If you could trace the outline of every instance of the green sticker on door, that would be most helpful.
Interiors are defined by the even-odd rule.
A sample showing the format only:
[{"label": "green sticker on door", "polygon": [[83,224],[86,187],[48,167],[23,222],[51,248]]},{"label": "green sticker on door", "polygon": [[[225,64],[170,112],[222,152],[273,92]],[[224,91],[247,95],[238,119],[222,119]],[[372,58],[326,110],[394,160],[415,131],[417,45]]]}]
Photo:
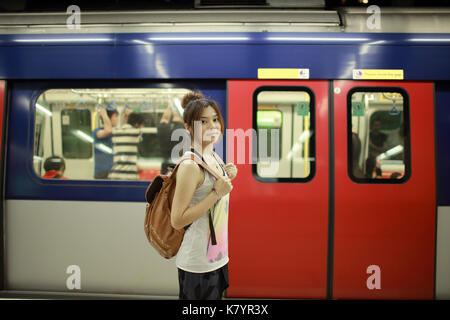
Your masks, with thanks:
[{"label": "green sticker on door", "polygon": [[352,102],[352,116],[364,116],[365,112],[364,102]]},{"label": "green sticker on door", "polygon": [[299,101],[298,103],[297,101],[296,107],[297,111],[297,115],[302,116],[309,116],[309,102],[307,101]]}]

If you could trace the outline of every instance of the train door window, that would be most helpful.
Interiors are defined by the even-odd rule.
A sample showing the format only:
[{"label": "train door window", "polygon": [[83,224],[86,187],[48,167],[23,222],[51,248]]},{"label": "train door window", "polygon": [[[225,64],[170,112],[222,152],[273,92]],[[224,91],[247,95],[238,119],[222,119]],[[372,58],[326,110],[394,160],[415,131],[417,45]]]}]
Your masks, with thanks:
[{"label": "train door window", "polygon": [[306,182],[312,179],[315,171],[314,113],[314,98],[312,93],[309,89],[302,87],[270,87],[266,86],[256,89],[253,98],[253,126],[256,131],[256,144],[253,151],[256,155],[256,161],[253,165],[254,176],[259,180],[264,182]]},{"label": "train door window", "polygon": [[395,88],[355,88],[350,91],[348,97],[348,161],[348,169],[349,175],[354,182],[371,183],[400,183],[406,181],[410,174],[409,110],[408,95],[403,89]]},{"label": "train door window", "polygon": [[[172,131],[183,127],[181,99],[190,90],[182,88],[150,88],[122,89],[117,88],[79,89],[50,89],[41,94],[35,104],[35,122],[33,166],[37,175],[45,177],[54,177],[46,175],[46,159],[57,157],[64,159],[65,167],[63,173],[55,176],[71,179],[151,180],[171,163],[171,148],[180,141],[171,141]],[[143,125],[141,128],[134,128],[126,123],[129,119],[137,117]],[[105,130],[104,116],[112,123],[114,135]]]}]

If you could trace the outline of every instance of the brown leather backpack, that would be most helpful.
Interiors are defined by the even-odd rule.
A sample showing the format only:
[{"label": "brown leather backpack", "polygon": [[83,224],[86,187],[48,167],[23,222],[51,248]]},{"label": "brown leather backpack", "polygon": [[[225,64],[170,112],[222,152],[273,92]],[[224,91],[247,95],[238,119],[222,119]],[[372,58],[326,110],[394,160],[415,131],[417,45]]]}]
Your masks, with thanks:
[{"label": "brown leather backpack", "polygon": [[217,179],[220,177],[203,161],[196,155],[192,154],[183,157],[170,174],[156,176],[146,190],[146,199],[147,203],[144,227],[145,233],[150,243],[164,258],[169,259],[176,255],[181,245],[185,231],[185,229],[178,230],[173,228],[171,224],[171,210],[176,184],[176,173],[180,163],[186,159],[192,159],[211,174]]}]

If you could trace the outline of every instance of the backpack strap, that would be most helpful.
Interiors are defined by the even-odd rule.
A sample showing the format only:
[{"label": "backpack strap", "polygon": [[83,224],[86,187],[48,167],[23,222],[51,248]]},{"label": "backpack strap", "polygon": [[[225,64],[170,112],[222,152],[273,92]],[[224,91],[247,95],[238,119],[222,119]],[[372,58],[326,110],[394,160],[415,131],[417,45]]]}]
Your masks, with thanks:
[{"label": "backpack strap", "polygon": [[219,163],[224,167],[225,167],[225,163],[223,161],[220,156],[219,157],[215,151],[213,154],[213,155],[216,160],[218,160]]},{"label": "backpack strap", "polygon": [[225,169],[225,165],[221,158],[220,157],[216,157],[215,153],[213,153],[213,156],[218,163],[222,170],[224,176],[228,176]]},{"label": "backpack strap", "polygon": [[179,163],[187,159],[190,159],[194,161],[200,166],[210,173],[215,179],[220,179],[220,177],[215,171],[211,169],[201,156],[194,150],[194,152],[190,151],[191,153],[190,155],[186,155],[182,157]]},{"label": "backpack strap", "polygon": [[[210,233],[211,241],[212,245],[217,245],[217,242],[214,227],[213,223],[212,218],[211,210],[209,210],[208,218],[209,222]],[[214,206],[215,208],[215,205]]]}]

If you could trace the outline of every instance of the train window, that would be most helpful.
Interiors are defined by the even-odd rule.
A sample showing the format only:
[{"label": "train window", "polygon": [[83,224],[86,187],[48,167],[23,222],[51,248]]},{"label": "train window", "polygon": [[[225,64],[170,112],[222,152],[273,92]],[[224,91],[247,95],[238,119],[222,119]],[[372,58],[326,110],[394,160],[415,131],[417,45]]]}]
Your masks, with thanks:
[{"label": "train window", "polygon": [[[110,89],[101,88],[97,89],[53,89],[42,92],[35,104],[35,121],[33,166],[37,175],[46,178],[61,178],[85,180],[96,179],[123,180],[150,180],[171,164],[170,146],[179,142],[170,140],[173,130],[183,127],[181,99],[190,90],[182,88],[162,88]],[[112,125],[109,131],[104,119]]]},{"label": "train window", "polygon": [[75,158],[88,159],[92,157],[92,149],[90,141],[87,139],[79,138],[81,137],[90,136],[91,122],[91,112],[85,107],[79,109],[77,105],[75,108],[61,110],[61,127],[62,149],[63,157],[73,159]]},{"label": "train window", "polygon": [[256,162],[253,166],[253,171],[258,180],[269,182],[305,182],[311,180],[314,174],[315,168],[314,114],[314,101],[312,93],[309,89],[302,87],[265,87],[257,88],[254,94],[254,128],[256,132],[257,142],[254,149]]},{"label": "train window", "polygon": [[350,91],[348,97],[348,124],[352,126],[348,128],[348,171],[352,181],[364,183],[402,183],[409,178],[410,171],[409,114],[408,94],[402,89],[396,88],[355,88]]}]

